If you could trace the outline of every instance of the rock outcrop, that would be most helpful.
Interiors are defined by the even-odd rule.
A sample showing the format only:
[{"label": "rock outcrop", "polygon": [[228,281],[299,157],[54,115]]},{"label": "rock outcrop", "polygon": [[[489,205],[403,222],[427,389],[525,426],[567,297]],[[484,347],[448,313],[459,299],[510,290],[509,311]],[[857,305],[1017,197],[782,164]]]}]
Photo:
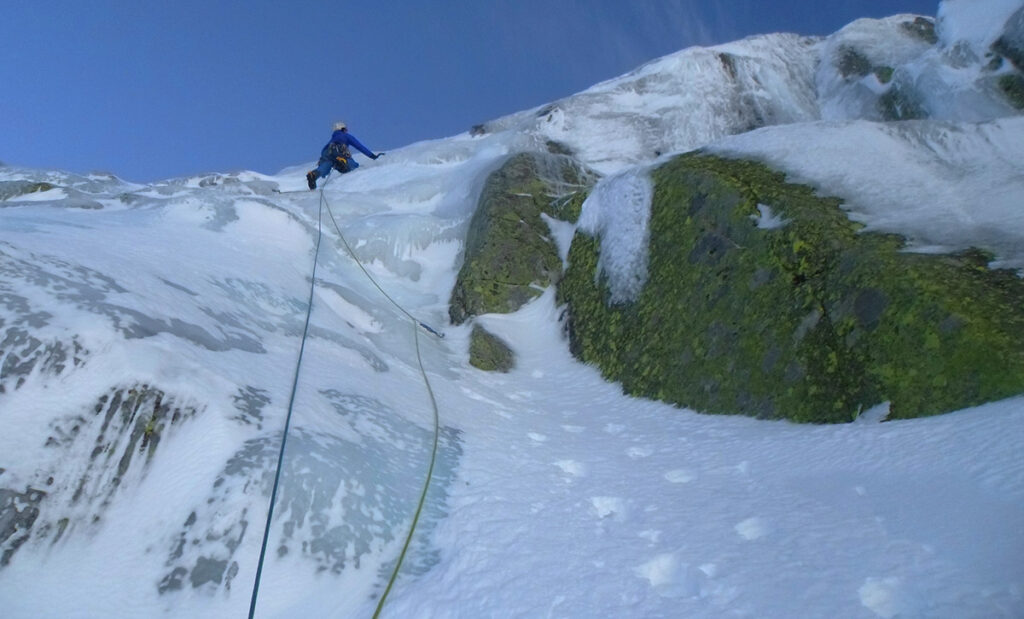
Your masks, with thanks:
[{"label": "rock outcrop", "polygon": [[633,302],[610,304],[607,282],[596,276],[600,241],[577,232],[569,256],[569,267],[559,289],[560,299],[567,304],[571,349],[580,359],[598,366],[607,378],[621,382],[626,393],[663,400],[705,412],[732,413],[809,422],[846,422],[873,405],[890,401],[890,418],[923,416],[951,411],[1024,392],[1024,283],[1014,272],[988,269],[989,255],[973,250],[957,255],[929,255],[905,252],[902,236],[859,232],[860,225],[849,220],[837,199],[817,196],[809,187],[785,183],[783,176],[758,163],[688,153],[655,169],[647,283]]},{"label": "rock outcrop", "polygon": [[552,153],[520,153],[511,157],[487,179],[467,235],[464,263],[460,271],[451,298],[449,312],[452,324],[462,324],[473,316],[491,312],[504,313],[515,311],[558,280],[562,270],[562,263],[543,215],[566,221],[575,221],[587,186],[593,182],[593,175],[568,155]]},{"label": "rock outcrop", "polygon": [[470,364],[479,369],[487,371],[507,372],[515,367],[515,357],[513,352],[504,341],[477,324],[474,324],[470,339],[469,358]]},{"label": "rock outcrop", "polygon": [[184,396],[171,394],[154,385],[134,384],[112,388],[89,408],[51,422],[51,434],[40,447],[60,454],[50,469],[37,469],[35,477],[26,487],[11,486],[0,468],[0,567],[7,564],[19,547],[32,538],[56,543],[71,527],[86,527],[102,518],[120,488],[138,482],[143,477],[163,438],[177,426],[194,417],[205,407]]}]

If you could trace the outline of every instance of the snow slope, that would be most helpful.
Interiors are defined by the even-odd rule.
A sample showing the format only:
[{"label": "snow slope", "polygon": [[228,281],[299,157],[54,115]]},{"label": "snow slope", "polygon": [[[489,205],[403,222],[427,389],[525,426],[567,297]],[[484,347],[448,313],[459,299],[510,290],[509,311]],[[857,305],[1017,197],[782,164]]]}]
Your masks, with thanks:
[{"label": "snow slope", "polygon": [[[316,193],[305,191],[304,165],[273,176],[221,173],[139,187],[111,178],[0,167],[0,183],[50,182],[55,188],[0,200],[0,532],[15,530],[0,547],[10,561],[0,569],[0,612],[6,617],[243,617],[248,608],[269,495],[303,332],[320,215],[325,216],[307,341],[256,616],[370,616],[410,521],[427,466],[433,429],[429,398],[417,365],[417,344],[439,406],[442,426],[439,458],[424,518],[384,617],[720,617],[1014,617],[1024,613],[1024,459],[1024,396],[936,418],[877,424],[878,410],[852,425],[821,427],[699,415],[662,404],[632,399],[569,356],[551,290],[514,315],[480,317],[481,323],[513,344],[519,364],[510,374],[483,373],[467,365],[469,327],[448,327],[445,318],[465,231],[484,177],[512,152],[559,140],[609,177],[586,207],[583,224],[630,231],[611,242],[610,261],[627,276],[642,265],[644,167],[666,154],[703,146],[766,158],[801,179],[848,199],[852,215],[872,227],[910,234],[920,249],[981,243],[1015,267],[1021,258],[1019,147],[1024,129],[1017,118],[927,120],[896,124],[857,119],[820,123],[825,104],[815,86],[829,42],[774,34],[707,50],[686,50],[563,101],[487,124],[487,133],[409,145],[326,185],[326,205],[367,269],[403,308],[447,333],[443,341],[420,331],[374,287],[347,253]],[[157,389],[183,413],[120,470],[130,423],[102,414],[119,391]],[[958,0],[939,7],[946,33],[960,20],[982,19]],[[38,508],[29,537],[16,549],[18,520]]]},{"label": "snow slope", "polygon": [[906,235],[914,250],[950,253],[974,246],[987,248],[1000,257],[995,266],[1024,269],[1024,166],[1024,116],[977,123],[933,121],[907,121],[895,124],[854,121],[770,127],[721,140],[708,147],[710,151],[731,156],[761,159],[784,171],[796,182],[809,182],[828,195],[841,197],[852,219],[865,223],[867,229]]}]

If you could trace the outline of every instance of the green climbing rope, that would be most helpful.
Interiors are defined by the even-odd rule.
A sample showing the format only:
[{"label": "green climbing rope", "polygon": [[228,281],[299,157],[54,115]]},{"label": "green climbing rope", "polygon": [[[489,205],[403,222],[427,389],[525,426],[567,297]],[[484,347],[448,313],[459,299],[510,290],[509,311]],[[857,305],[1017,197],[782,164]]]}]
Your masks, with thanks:
[{"label": "green climbing rope", "polygon": [[335,218],[329,203],[321,190],[321,204],[326,210],[343,245],[353,260],[381,294],[412,321],[417,363],[432,406],[434,427],[432,448],[428,467],[424,482],[411,523],[400,553],[373,615],[374,619],[379,617],[389,594],[395,583],[410,545],[424,507],[432,478],[437,456],[440,426],[439,411],[435,396],[424,366],[420,349],[419,332],[420,327],[442,339],[443,334],[420,321],[392,298],[379,284],[361,262],[344,236]]},{"label": "green climbing rope", "polygon": [[422,513],[433,475],[439,443],[439,411],[435,395],[424,367],[420,348],[419,331],[421,327],[439,338],[444,338],[442,333],[416,318],[389,295],[363,265],[343,235],[324,192],[329,180],[319,189],[318,230],[305,324],[295,371],[273,485],[249,610],[249,619],[254,617],[263,568],[265,561],[270,529],[283,466],[283,460],[295,402],[301,365],[308,336],[315,290],[316,274],[320,246],[323,237],[322,216],[326,209],[342,243],[353,260],[380,293],[412,321],[417,363],[429,397],[433,412],[434,429],[432,448],[426,476],[407,536],[384,591],[378,601],[373,617],[379,617],[385,602],[396,581]]}]

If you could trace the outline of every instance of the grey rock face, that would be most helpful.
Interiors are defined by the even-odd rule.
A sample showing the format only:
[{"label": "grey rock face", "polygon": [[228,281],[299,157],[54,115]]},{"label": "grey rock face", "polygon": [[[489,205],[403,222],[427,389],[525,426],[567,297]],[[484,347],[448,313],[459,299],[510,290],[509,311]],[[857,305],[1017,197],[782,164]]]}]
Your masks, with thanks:
[{"label": "grey rock face", "polygon": [[0,565],[6,565],[19,548],[31,539],[55,543],[66,533],[98,522],[123,486],[139,482],[163,439],[172,428],[195,416],[203,407],[147,383],[113,388],[89,407],[57,419],[50,425],[50,435],[39,449],[52,450],[51,468],[37,473],[39,480],[45,480],[46,491],[30,486],[23,490],[5,485],[4,476],[0,477]]},{"label": "grey rock face", "polygon": [[[314,563],[318,570],[338,574],[350,567],[358,568],[375,548],[404,534],[403,529],[416,504],[432,442],[432,431],[408,423],[375,398],[329,390],[322,393],[337,413],[338,433],[295,427],[288,439],[268,553],[271,571],[275,558],[299,556]],[[166,574],[157,586],[160,593],[169,593],[185,588],[229,588],[239,566],[238,549],[247,535],[262,535],[266,514],[263,507],[271,492],[281,439],[279,434],[250,440],[228,461],[201,504],[192,507],[166,558]],[[437,464],[419,532],[428,533],[445,514],[444,505],[461,451],[457,430],[442,427]],[[426,546],[427,535],[417,535],[418,543],[406,566],[415,573],[422,573],[438,560],[438,552]],[[242,495],[258,497],[259,511],[235,507],[235,518],[224,518]]]}]

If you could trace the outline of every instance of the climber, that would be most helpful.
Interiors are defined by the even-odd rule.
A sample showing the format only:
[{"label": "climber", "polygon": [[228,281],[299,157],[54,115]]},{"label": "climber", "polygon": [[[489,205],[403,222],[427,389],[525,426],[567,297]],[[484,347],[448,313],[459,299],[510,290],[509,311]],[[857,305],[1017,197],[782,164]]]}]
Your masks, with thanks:
[{"label": "climber", "polygon": [[348,132],[345,122],[339,121],[333,124],[333,133],[330,141],[322,150],[317,168],[308,172],[306,176],[308,185],[310,190],[316,190],[316,182],[318,178],[326,177],[332,169],[336,169],[341,173],[346,173],[356,169],[359,165],[353,158],[348,146],[353,146],[368,157],[375,160],[385,153],[375,154],[367,148],[356,138]]}]

